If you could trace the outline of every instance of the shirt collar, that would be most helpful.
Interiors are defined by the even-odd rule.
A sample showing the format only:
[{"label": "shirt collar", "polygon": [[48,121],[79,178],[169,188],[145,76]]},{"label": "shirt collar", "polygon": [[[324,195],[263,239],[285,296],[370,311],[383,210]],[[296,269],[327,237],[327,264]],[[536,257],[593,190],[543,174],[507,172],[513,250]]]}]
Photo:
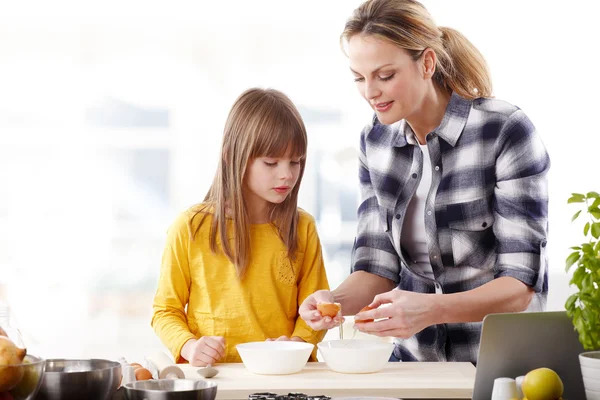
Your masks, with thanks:
[{"label": "shirt collar", "polygon": [[461,135],[468,119],[472,104],[472,100],[466,99],[453,92],[452,94],[441,123],[434,131],[449,144],[454,147]]},{"label": "shirt collar", "polygon": [[[448,104],[443,118],[440,124],[433,132],[437,134],[449,144],[454,147],[461,135],[468,119],[472,103],[472,101],[464,98],[453,92]],[[393,136],[392,145],[395,147],[403,147],[409,144],[417,145],[418,143],[410,126],[404,119],[391,125]]]}]

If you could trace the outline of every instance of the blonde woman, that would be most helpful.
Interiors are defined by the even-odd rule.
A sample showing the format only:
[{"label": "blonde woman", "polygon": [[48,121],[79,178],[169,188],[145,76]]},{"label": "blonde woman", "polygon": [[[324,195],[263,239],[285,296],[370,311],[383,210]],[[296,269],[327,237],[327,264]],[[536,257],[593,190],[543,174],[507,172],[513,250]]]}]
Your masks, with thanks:
[{"label": "blonde woman", "polygon": [[241,362],[235,347],[239,343],[272,339],[302,341],[316,344],[325,332],[312,330],[298,315],[298,304],[314,291],[328,288],[319,239],[313,217],[297,207],[298,192],[305,167],[307,142],[305,126],[295,106],[284,94],[275,90],[249,89],[236,100],[229,114],[224,131],[220,163],[213,183],[203,203],[181,214],[169,229],[157,291],[154,299],[152,325],[163,343],[169,348],[177,362],[188,362],[197,367],[221,362]]},{"label": "blonde woman", "polygon": [[[546,257],[547,219],[547,174],[550,164],[548,155],[533,125],[522,110],[506,102],[492,98],[492,85],[484,59],[475,47],[456,30],[437,26],[423,4],[410,0],[370,0],[362,4],[347,21],[342,37],[357,88],[376,114],[360,135],[360,185],[362,200],[358,210],[358,230],[353,252],[353,272],[335,291],[319,291],[305,300],[300,309],[301,316],[315,329],[333,328],[342,317],[322,317],[315,307],[319,301],[341,302],[343,315],[357,314],[356,320],[377,320],[355,324],[361,331],[377,335],[396,337],[396,346],[391,361],[476,361],[482,320],[489,313],[543,310],[548,289]],[[358,312],[368,304],[373,310]]]}]

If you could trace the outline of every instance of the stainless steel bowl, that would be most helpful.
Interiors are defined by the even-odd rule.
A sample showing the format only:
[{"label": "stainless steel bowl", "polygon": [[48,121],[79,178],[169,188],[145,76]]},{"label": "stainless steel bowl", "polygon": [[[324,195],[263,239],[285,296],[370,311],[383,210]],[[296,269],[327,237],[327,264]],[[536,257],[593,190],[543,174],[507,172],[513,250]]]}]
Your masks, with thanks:
[{"label": "stainless steel bowl", "polygon": [[[11,384],[11,388],[8,392],[14,400],[32,400],[39,389],[44,371],[45,360],[27,354],[22,364],[7,366],[4,370],[0,367],[0,375],[15,371],[17,372],[18,380],[17,385]],[[0,398],[4,398],[1,393],[0,394]],[[0,381],[4,380],[0,377]],[[6,368],[10,369],[7,372]],[[4,378],[8,376],[7,374]]]},{"label": "stainless steel bowl", "polygon": [[67,360],[63,359],[47,359],[45,366],[45,370],[42,381],[36,400],[108,400],[112,398],[121,384],[121,366],[118,362],[100,359]]},{"label": "stainless steel bowl", "polygon": [[160,379],[158,380],[152,380],[132,382],[125,385],[125,395],[128,400],[214,400],[217,393],[217,384],[211,381],[184,379]]}]

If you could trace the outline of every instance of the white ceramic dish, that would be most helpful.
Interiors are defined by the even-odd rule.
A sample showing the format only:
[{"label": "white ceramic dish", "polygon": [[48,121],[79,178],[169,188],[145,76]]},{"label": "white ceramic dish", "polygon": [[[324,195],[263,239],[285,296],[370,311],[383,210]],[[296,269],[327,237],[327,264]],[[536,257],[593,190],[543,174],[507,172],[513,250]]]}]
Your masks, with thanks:
[{"label": "white ceramic dish", "polygon": [[329,368],[336,372],[347,373],[371,373],[379,371],[386,365],[394,349],[394,344],[376,340],[333,340],[318,343],[318,349]]},{"label": "white ceramic dish", "polygon": [[289,341],[266,341],[264,342],[251,342],[237,345],[236,348],[247,370],[255,374],[280,375],[290,374],[298,372],[304,368],[314,348],[314,344]]}]

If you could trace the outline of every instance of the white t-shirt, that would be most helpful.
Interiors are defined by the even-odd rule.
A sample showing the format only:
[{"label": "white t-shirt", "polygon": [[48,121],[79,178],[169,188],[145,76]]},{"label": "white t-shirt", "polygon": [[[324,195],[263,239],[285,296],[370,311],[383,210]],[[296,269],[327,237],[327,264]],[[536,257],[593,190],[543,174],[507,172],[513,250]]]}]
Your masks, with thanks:
[{"label": "white t-shirt", "polygon": [[401,245],[408,254],[413,263],[411,269],[426,277],[434,279],[433,271],[430,262],[426,234],[424,217],[426,200],[431,186],[432,178],[432,170],[430,157],[427,145],[418,144],[423,154],[423,167],[422,176],[418,187],[408,206],[402,228],[401,237]]}]

